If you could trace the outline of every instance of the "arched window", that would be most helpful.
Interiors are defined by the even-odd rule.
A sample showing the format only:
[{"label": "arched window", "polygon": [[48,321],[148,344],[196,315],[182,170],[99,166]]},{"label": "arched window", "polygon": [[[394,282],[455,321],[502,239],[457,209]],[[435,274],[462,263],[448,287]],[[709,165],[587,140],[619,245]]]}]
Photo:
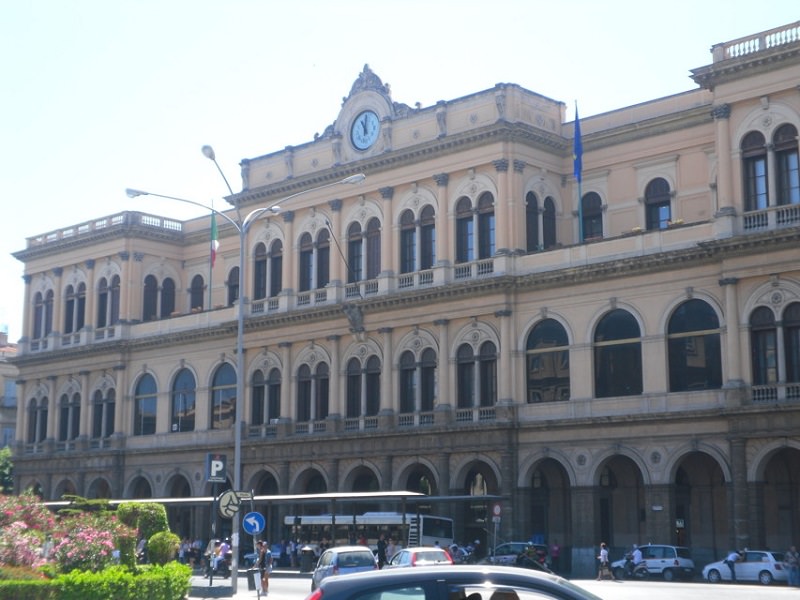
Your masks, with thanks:
[{"label": "arched window", "polygon": [[759,307],[750,315],[750,331],[753,385],[767,385],[777,383],[778,379],[777,340],[777,329],[773,312],[768,307]]},{"label": "arched window", "polygon": [[329,405],[329,372],[328,365],[324,363],[319,363],[316,368],[313,375],[309,366],[304,364],[299,367],[298,373],[297,421],[302,422],[317,421],[327,418]]},{"label": "arched window", "polygon": [[431,347],[422,351],[420,363],[416,363],[414,355],[411,351],[406,351],[401,355],[399,363],[399,379],[400,413],[412,413],[417,411],[426,412],[433,411],[435,399],[436,353]]},{"label": "arched window", "polygon": [[400,273],[409,273],[414,271],[416,267],[417,233],[413,212],[410,210],[406,210],[401,214],[400,223]]},{"label": "arched window", "polygon": [[363,241],[360,223],[354,222],[348,228],[347,240],[348,256],[347,260],[348,264],[348,283],[354,283],[362,280],[364,271],[363,268]]},{"label": "arched window", "polygon": [[212,429],[222,429],[231,428],[235,422],[236,404],[237,400],[236,395],[236,371],[232,365],[225,363],[218,368],[214,374],[212,384],[211,418],[210,423]]},{"label": "arched window", "polygon": [[631,314],[621,309],[613,309],[598,322],[594,337],[594,369],[595,397],[600,398],[642,394],[643,385],[642,374],[641,337],[639,325]]},{"label": "arched window", "polygon": [[92,422],[92,438],[99,439],[109,438],[114,432],[115,406],[115,390],[111,389],[104,395],[100,390],[96,390],[94,394],[92,406],[93,411]]},{"label": "arched window", "polygon": [[545,319],[536,325],[528,336],[526,349],[527,383],[527,402],[532,403],[562,401],[570,400],[570,390],[569,351],[567,334],[563,326],[557,321],[553,319]]},{"label": "arched window", "polygon": [[120,279],[118,275],[114,275],[111,279],[110,284],[105,278],[101,278],[98,287],[97,327],[102,328],[119,323]]},{"label": "arched window", "polygon": [[298,288],[301,293],[312,289],[313,275],[313,241],[310,233],[307,232],[302,234],[299,244],[299,275]]},{"label": "arched window", "polygon": [[161,290],[161,309],[160,313],[162,318],[168,317],[176,311],[176,294],[175,296],[176,289],[174,281],[170,278],[165,278],[162,283]]},{"label": "arched window", "polygon": [[319,231],[317,236],[316,253],[316,288],[321,289],[328,285],[330,281],[330,233],[328,229],[324,228]]},{"label": "arched window", "polygon": [[496,366],[497,352],[494,343],[487,341],[482,344],[476,357],[470,344],[462,344],[457,351],[457,402],[459,408],[473,408],[477,406],[493,406],[497,400],[497,379]]},{"label": "arched window", "polygon": [[542,219],[543,241],[543,248],[546,250],[555,246],[557,242],[556,229],[556,209],[554,200],[550,197],[545,198]]},{"label": "arched window", "polygon": [[669,392],[693,390],[719,389],[722,385],[721,351],[719,321],[713,309],[707,302],[697,299],[690,299],[679,306],[674,312],[669,321],[667,335],[669,370]]},{"label": "arched window", "polygon": [[371,218],[367,224],[365,243],[366,247],[365,251],[366,255],[366,279],[376,279],[380,273],[381,265],[381,242],[380,221],[376,218]]},{"label": "arched window", "polygon": [[190,310],[197,311],[204,309],[204,296],[205,286],[203,277],[197,273],[192,279],[190,289]]},{"label": "arched window", "polygon": [[37,399],[31,399],[28,410],[28,443],[41,443],[47,438],[48,402],[48,398]]},{"label": "arched window", "polygon": [[484,192],[480,197],[478,201],[478,259],[483,259],[490,258],[495,255],[496,239],[494,201],[492,194],[488,192]]},{"label": "arched window", "polygon": [[746,211],[764,210],[769,206],[767,178],[767,156],[766,141],[763,135],[757,131],[753,131],[745,135],[741,143],[742,169],[745,194],[744,202]]},{"label": "arched window", "polygon": [[171,432],[182,432],[193,431],[195,426],[196,402],[196,388],[195,377],[189,369],[184,368],[179,371],[173,383],[171,395]]},{"label": "arched window", "polygon": [[775,154],[775,161],[777,172],[777,205],[800,204],[800,176],[798,162],[798,151],[797,130],[792,124],[784,124],[777,129],[773,137],[773,142]]},{"label": "arched window", "polygon": [[259,425],[272,422],[270,421],[280,418],[281,374],[279,369],[275,368],[270,371],[268,380],[265,380],[264,375],[260,370],[255,372],[253,376],[252,389],[252,425]]},{"label": "arched window", "polygon": [[79,393],[62,394],[59,404],[59,441],[69,441],[74,440],[78,437],[80,428],[80,409],[81,397]]},{"label": "arched window", "polygon": [[534,192],[530,191],[526,194],[525,203],[526,235],[526,251],[530,253],[540,250],[539,231],[539,208],[538,199]]},{"label": "arched window", "polygon": [[424,270],[430,269],[435,265],[436,259],[436,250],[435,213],[434,208],[430,205],[426,205],[420,213],[419,226],[420,247],[419,256],[419,269]]},{"label": "arched window", "polygon": [[229,272],[227,280],[227,306],[233,306],[239,300],[239,267],[233,267]]},{"label": "arched window", "polygon": [[269,258],[269,276],[270,284],[269,297],[276,297],[282,290],[282,271],[283,245],[280,240],[274,240],[271,246]]},{"label": "arched window", "polygon": [[600,196],[595,192],[589,192],[582,197],[582,225],[583,241],[594,239],[601,239],[603,235],[602,210],[602,202]]},{"label": "arched window", "polygon": [[267,253],[265,244],[259,243],[255,246],[254,255],[253,290],[253,300],[261,300],[267,297]]},{"label": "arched window", "polygon": [[785,361],[786,359],[786,373],[785,380],[789,383],[796,383],[800,382],[800,303],[794,302],[788,306],[784,311],[782,321]]},{"label": "arched window", "polygon": [[156,319],[158,315],[158,284],[154,275],[147,275],[144,280],[143,301],[143,321],[148,321]]},{"label": "arched window", "polygon": [[72,285],[68,285],[65,292],[64,333],[67,334],[80,331],[84,326],[85,320],[86,287],[84,283],[80,283],[75,289]]},{"label": "arched window", "polygon": [[134,435],[147,435],[154,434],[156,430],[157,398],[157,389],[155,380],[151,374],[145,374],[139,380],[135,388],[134,399]]},{"label": "arched window", "polygon": [[472,205],[470,199],[466,197],[461,197],[456,205],[456,263],[472,262],[475,258],[474,242],[475,244],[475,233]]},{"label": "arched window", "polygon": [[655,178],[648,183],[645,189],[646,230],[651,230],[666,229],[671,219],[671,211],[670,204],[671,196],[669,184],[664,178]]},{"label": "arched window", "polygon": [[362,369],[362,364],[358,358],[352,358],[348,361],[347,368],[346,413],[346,418],[357,418],[363,416],[377,416],[380,406],[380,382],[381,368],[380,361],[377,356],[371,356],[366,360],[366,365]]}]

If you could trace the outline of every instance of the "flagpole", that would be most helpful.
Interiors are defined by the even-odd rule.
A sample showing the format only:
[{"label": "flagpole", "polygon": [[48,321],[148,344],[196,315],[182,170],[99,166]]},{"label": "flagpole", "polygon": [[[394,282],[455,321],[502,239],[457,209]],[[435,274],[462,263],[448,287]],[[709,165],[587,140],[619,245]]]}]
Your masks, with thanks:
[{"label": "flagpole", "polygon": [[584,243],[583,221],[582,198],[582,156],[583,152],[581,132],[578,112],[577,101],[575,101],[575,111],[574,134],[573,151],[574,175],[577,180],[578,186],[577,208],[578,218],[578,243]]},{"label": "flagpole", "polygon": [[[207,310],[212,310],[212,283],[214,260],[214,254],[211,250],[209,253],[209,266],[208,289],[208,303]],[[213,198],[211,204],[211,216],[212,222],[215,218],[213,204]],[[212,229],[210,247],[214,245],[213,232],[213,227]]]}]

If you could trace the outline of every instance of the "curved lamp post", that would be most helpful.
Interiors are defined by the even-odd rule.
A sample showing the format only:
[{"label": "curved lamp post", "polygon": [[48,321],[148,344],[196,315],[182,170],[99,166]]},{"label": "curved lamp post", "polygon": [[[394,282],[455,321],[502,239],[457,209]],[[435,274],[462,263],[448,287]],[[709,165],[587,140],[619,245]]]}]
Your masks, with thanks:
[{"label": "curved lamp post", "polygon": [[[243,405],[245,392],[244,375],[244,330],[245,308],[244,279],[247,235],[252,223],[266,213],[274,214],[280,211],[280,202],[285,202],[302,195],[337,185],[358,184],[365,180],[366,176],[359,173],[340,180],[298,192],[268,206],[254,209],[242,218],[237,202],[236,207],[236,220],[206,204],[192,200],[129,188],[125,189],[127,196],[131,198],[147,195],[181,202],[201,207],[223,218],[237,229],[240,238],[239,269],[239,293],[237,315],[236,361],[237,378],[236,389],[236,402],[234,406],[234,464],[233,489],[239,492],[241,485],[241,428],[239,420],[239,408]],[[232,592],[236,595],[238,584],[239,514],[232,519]],[[215,158],[212,146],[203,146],[202,151],[205,156],[214,162],[231,194],[234,194]]]}]

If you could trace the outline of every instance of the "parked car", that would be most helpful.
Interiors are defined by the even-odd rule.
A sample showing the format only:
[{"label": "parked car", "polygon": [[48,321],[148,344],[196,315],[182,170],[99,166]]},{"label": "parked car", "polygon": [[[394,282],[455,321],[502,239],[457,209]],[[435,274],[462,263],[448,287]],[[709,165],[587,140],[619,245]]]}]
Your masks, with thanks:
[{"label": "parked car", "polygon": [[341,546],[325,550],[320,557],[312,574],[311,591],[315,590],[323,580],[330,576],[351,574],[365,571],[378,570],[377,558],[371,549],[366,546]]},{"label": "parked car", "polygon": [[490,565],[443,565],[434,567],[421,567],[413,569],[385,569],[369,573],[360,573],[345,577],[329,577],[322,582],[319,588],[308,596],[305,600],[374,600],[380,598],[402,598],[408,600],[511,600],[526,598],[569,600],[601,600],[597,596],[558,576],[519,568]]},{"label": "parked car", "polygon": [[[758,582],[764,585],[769,585],[775,582],[788,582],[788,572],[783,563],[784,556],[783,552],[774,552],[762,550],[745,550],[741,561],[735,564],[735,569],[737,582]],[[711,583],[718,583],[724,581],[731,581],[731,575],[729,567],[721,560],[704,566],[702,573],[703,579]]]},{"label": "parked car", "polygon": [[444,564],[453,565],[453,560],[449,553],[442,548],[436,547],[412,547],[402,549],[393,555],[384,567],[385,568],[414,567],[440,565]]},{"label": "parked car", "polygon": [[[694,576],[695,566],[688,547],[679,546],[648,544],[639,547],[642,553],[643,562],[646,562],[648,572],[651,577],[662,577],[667,581],[672,581],[678,578],[690,579]],[[611,568],[616,577],[620,579],[624,578],[625,558],[611,562]]]},{"label": "parked car", "polygon": [[546,545],[542,544],[533,544],[529,542],[507,542],[497,545],[490,553],[483,562],[499,565],[515,565],[520,554],[525,553],[539,557],[539,563],[549,568],[548,550]]}]

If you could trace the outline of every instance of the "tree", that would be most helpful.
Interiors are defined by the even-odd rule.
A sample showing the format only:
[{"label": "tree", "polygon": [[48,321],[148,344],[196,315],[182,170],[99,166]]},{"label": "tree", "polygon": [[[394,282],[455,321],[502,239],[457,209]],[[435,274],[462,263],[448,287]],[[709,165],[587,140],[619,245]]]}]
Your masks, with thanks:
[{"label": "tree", "polygon": [[13,464],[11,458],[11,450],[9,446],[7,446],[0,450],[0,493],[5,494],[9,494],[13,493]]}]

